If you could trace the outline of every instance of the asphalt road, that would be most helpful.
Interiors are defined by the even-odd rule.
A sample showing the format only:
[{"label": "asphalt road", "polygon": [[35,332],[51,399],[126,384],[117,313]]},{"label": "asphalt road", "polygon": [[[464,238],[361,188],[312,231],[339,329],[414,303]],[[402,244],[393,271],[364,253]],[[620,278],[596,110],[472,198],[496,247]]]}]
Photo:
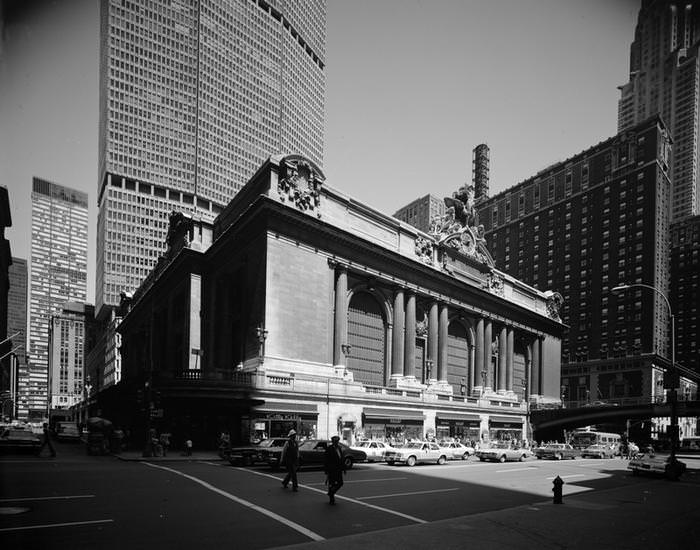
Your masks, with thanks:
[{"label": "asphalt road", "polygon": [[558,475],[565,481],[563,497],[639,484],[639,479],[627,474],[625,460],[580,459],[560,462],[531,459],[521,463],[482,463],[473,458],[468,461],[452,461],[446,465],[397,466],[357,464],[345,477],[345,485],[336,497],[338,504],[330,507],[325,494],[324,473],[318,469],[303,469],[299,474],[300,492],[281,488],[282,472],[272,472],[265,467],[237,468],[220,461],[174,462],[124,462],[111,457],[86,456],[81,445],[59,445],[57,460],[15,455],[0,457],[0,543],[3,548],[169,548],[176,549],[267,548],[312,542],[399,527],[417,525],[552,500],[552,479]]}]

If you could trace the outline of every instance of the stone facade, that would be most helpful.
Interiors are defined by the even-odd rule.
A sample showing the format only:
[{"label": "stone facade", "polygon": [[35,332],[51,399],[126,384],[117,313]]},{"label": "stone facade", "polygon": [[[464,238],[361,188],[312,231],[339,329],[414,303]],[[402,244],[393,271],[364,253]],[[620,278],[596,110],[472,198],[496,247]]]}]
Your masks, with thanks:
[{"label": "stone facade", "polygon": [[121,325],[124,386],[158,393],[160,408],[147,395],[145,407],[156,411],[150,423],[166,427],[175,434],[198,429],[208,442],[222,429],[230,430],[234,440],[285,435],[292,426],[304,436],[328,436],[337,433],[351,443],[362,437],[397,439],[431,436],[471,439],[525,439],[527,403],[559,404],[561,322],[558,316],[559,296],[534,289],[497,270],[488,254],[465,188],[446,200],[447,212],[427,234],[355,200],[328,185],[318,167],[302,156],[271,157],[211,225],[197,220],[189,230],[194,237],[177,252],[164,257],[135,296]]}]

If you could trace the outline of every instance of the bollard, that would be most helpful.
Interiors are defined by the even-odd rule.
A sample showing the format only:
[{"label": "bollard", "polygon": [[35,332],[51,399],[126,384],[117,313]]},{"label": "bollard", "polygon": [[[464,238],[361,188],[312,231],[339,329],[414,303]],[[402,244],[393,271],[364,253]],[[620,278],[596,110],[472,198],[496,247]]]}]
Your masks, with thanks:
[{"label": "bollard", "polygon": [[564,482],[558,475],[553,481],[553,488],[552,490],[554,495],[553,498],[553,504],[563,504],[562,497],[562,490]]}]

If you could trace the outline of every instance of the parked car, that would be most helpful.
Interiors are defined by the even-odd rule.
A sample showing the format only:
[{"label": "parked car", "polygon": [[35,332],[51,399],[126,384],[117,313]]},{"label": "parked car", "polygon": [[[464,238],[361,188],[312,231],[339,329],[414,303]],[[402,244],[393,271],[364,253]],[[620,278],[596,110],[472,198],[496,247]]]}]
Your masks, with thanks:
[{"label": "parked car", "polygon": [[81,438],[80,430],[78,428],[74,423],[61,422],[56,425],[55,431],[57,440],[60,441],[79,442]]},{"label": "parked car", "polygon": [[437,443],[429,442],[408,442],[405,446],[388,451],[385,455],[386,460],[388,464],[392,465],[396,463],[404,463],[409,466],[413,466],[418,463],[434,462],[438,464],[445,464],[447,460],[447,456],[444,450],[440,448]]},{"label": "parked car", "polygon": [[368,462],[383,461],[385,460],[385,453],[389,450],[394,449],[389,444],[379,441],[363,441],[357,445],[350,447],[351,449],[361,451],[366,454]]},{"label": "parked car", "polygon": [[508,461],[523,461],[527,458],[532,456],[532,452],[530,450],[523,448],[513,448],[509,445],[505,443],[495,443],[477,451],[477,455],[480,461],[497,461],[502,463]]},{"label": "parked car", "polygon": [[444,451],[448,459],[467,460],[471,456],[475,454],[475,449],[458,442],[441,442],[439,445]]},{"label": "parked car", "polygon": [[[332,444],[330,440],[311,439],[303,442],[299,445],[299,466],[323,465],[325,452],[326,448]],[[364,451],[352,449],[342,442],[338,444],[342,451],[344,464],[346,469],[352,468],[354,463],[366,461],[368,457]],[[265,450],[264,454],[267,462],[272,469],[277,469],[280,465],[282,451],[282,447],[272,447]]]},{"label": "parked car", "polygon": [[248,466],[258,462],[267,462],[267,458],[263,451],[277,448],[281,451],[288,438],[270,438],[261,441],[260,443],[246,446],[237,446],[226,448],[223,452],[224,458],[229,461],[232,465],[237,466],[241,465]]},{"label": "parked car", "polygon": [[614,458],[617,453],[616,449],[611,448],[609,445],[599,444],[594,444],[587,447],[581,451],[582,458],[599,458],[603,459],[608,458]]},{"label": "parked car", "polygon": [[650,454],[640,454],[630,460],[627,467],[631,470],[633,475],[639,475],[640,473],[662,475],[669,479],[676,480],[685,472],[687,468],[686,464],[677,460],[672,463],[670,455]]},{"label": "parked car", "polygon": [[0,450],[4,452],[38,452],[42,445],[42,441],[40,437],[29,429],[14,427],[5,427],[0,435]]},{"label": "parked car", "polygon": [[538,459],[551,459],[560,460],[569,458],[574,459],[579,455],[579,451],[573,448],[571,445],[562,443],[553,443],[551,444],[547,444],[541,447],[536,450],[536,455]]}]

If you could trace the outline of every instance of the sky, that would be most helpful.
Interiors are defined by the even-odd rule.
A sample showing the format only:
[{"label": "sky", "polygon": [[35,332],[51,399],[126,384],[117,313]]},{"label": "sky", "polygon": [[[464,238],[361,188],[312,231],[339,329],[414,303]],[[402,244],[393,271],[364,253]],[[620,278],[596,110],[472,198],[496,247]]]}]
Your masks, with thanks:
[{"label": "sky", "polygon": [[[641,0],[328,0],[327,14],[325,148],[323,168],[327,183],[356,199],[387,214],[428,193],[446,197],[470,179],[472,148],[483,142],[491,148],[491,195],[524,181],[549,165],[574,155],[616,134],[618,87],[628,80],[630,46]],[[0,0],[7,7],[0,53],[0,184],[9,190],[13,226],[6,231],[14,257],[30,259],[31,183],[34,176],[88,192],[90,206],[88,300],[93,301],[97,198],[99,0]]]}]

